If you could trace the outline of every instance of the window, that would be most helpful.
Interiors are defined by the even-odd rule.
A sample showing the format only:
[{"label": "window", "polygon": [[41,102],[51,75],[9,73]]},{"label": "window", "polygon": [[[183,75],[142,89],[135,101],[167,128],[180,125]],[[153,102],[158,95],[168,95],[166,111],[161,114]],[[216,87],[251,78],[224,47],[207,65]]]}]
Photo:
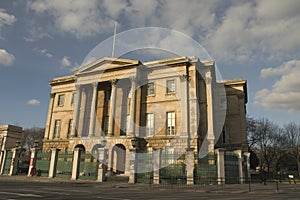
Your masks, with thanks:
[{"label": "window", "polygon": [[175,93],[175,80],[167,80],[167,94],[174,93]]},{"label": "window", "polygon": [[61,120],[55,120],[54,134],[54,138],[59,138],[60,134],[61,124]]},{"label": "window", "polygon": [[152,82],[150,83],[148,83],[147,86],[147,96],[154,95],[155,93],[154,87],[154,83]]},{"label": "window", "polygon": [[175,135],[175,112],[167,112],[167,135]]},{"label": "window", "polygon": [[153,136],[154,128],[154,114],[152,113],[148,113],[146,116],[146,136],[148,137]]},{"label": "window", "polygon": [[68,138],[70,138],[72,133],[73,125],[73,119],[71,119],[69,120],[68,131]]},{"label": "window", "polygon": [[73,105],[76,101],[77,93],[72,93],[71,105]]},{"label": "window", "polygon": [[59,106],[63,106],[64,104],[64,95],[59,95],[58,98],[58,104],[57,105]]},{"label": "window", "polygon": [[106,136],[108,134],[108,130],[109,118],[110,117],[106,116],[105,115],[103,125],[103,129]]}]

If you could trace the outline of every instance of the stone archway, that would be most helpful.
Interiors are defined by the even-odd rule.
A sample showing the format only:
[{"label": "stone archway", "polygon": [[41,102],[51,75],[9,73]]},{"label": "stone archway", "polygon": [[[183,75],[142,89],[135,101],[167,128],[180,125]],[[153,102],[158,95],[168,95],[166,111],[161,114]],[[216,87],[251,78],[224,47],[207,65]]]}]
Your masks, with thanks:
[{"label": "stone archway", "polygon": [[126,149],[124,145],[122,144],[116,144],[112,149],[112,171],[117,174],[124,174],[125,172],[126,154]]},{"label": "stone archway", "polygon": [[73,148],[76,149],[74,148],[79,148],[81,152],[85,152],[86,150],[85,146],[82,144],[78,144]]}]

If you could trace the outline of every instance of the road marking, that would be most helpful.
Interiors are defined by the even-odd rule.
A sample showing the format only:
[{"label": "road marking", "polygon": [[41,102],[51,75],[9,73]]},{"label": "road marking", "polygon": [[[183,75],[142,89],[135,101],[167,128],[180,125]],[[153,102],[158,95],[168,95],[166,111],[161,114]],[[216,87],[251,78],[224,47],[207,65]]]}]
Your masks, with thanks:
[{"label": "road marking", "polygon": [[29,197],[42,197],[44,196],[33,194],[31,194],[27,193],[29,194],[24,193],[20,193],[8,192],[0,192],[0,194],[7,194],[20,196]]}]

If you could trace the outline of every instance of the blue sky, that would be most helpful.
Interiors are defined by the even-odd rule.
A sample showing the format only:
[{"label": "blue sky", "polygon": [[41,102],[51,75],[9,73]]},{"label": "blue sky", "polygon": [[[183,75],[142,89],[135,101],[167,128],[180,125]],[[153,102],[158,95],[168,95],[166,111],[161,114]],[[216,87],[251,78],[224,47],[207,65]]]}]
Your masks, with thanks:
[{"label": "blue sky", "polygon": [[101,1],[91,0],[52,0],[22,1],[0,0],[0,124],[15,124],[25,127],[39,126],[44,128],[46,121],[50,89],[48,82],[52,79],[59,76],[70,75],[75,68],[79,67],[89,52],[98,44],[113,34],[114,21],[118,22],[117,31],[120,32],[132,29],[152,26],[172,29],[183,33],[200,43],[215,61],[224,79],[243,78],[248,81],[248,91],[249,101],[247,105],[248,115],[256,118],[266,117],[280,125],[291,122],[300,122],[300,50],[300,2],[296,0],[275,1],[267,0],[236,0],[220,1],[214,0],[200,1],[162,0],[158,1],[118,0],[105,0]]}]

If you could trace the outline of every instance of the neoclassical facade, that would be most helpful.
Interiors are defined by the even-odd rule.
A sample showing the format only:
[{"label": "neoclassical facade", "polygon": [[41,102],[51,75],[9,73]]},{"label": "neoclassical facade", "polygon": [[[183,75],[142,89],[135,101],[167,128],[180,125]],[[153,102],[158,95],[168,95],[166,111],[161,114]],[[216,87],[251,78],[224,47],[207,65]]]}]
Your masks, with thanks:
[{"label": "neoclassical facade", "polygon": [[123,172],[129,169],[129,150],[135,146],[139,152],[147,152],[155,148],[161,148],[166,151],[178,151],[183,152],[187,148],[193,148],[196,153],[202,153],[212,152],[217,148],[247,151],[246,120],[247,86],[245,80],[239,79],[224,81],[216,81],[215,63],[211,61],[202,61],[197,58],[182,57],[148,62],[121,58],[112,58],[104,57],[89,64],[74,72],[73,75],[56,78],[50,81],[51,89],[50,100],[43,144],[43,151],[48,151],[52,148],[58,148],[62,151],[73,151],[76,147],[91,153],[99,147],[105,146],[108,150],[108,162],[112,170]]}]

